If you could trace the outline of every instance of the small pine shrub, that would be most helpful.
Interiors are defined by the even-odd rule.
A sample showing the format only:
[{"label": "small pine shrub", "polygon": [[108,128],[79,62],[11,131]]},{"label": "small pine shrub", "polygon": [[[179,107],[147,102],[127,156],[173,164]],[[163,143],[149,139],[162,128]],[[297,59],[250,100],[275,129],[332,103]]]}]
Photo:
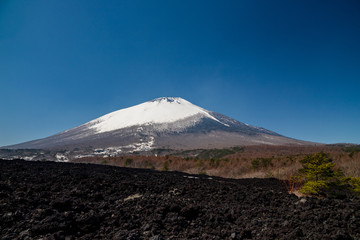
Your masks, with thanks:
[{"label": "small pine shrub", "polygon": [[168,171],[169,169],[168,164],[169,163],[165,161],[163,164],[163,166],[161,170],[164,171]]},{"label": "small pine shrub", "polygon": [[318,154],[310,155],[306,156],[303,160],[300,161],[304,167],[298,171],[304,175],[306,181],[315,181],[328,180],[336,176],[341,173],[335,171],[334,168],[335,164],[331,158],[329,158],[329,155],[324,153],[316,153]]},{"label": "small pine shrub", "polygon": [[360,177],[344,177],[342,180],[342,181],[355,195],[360,196]]},{"label": "small pine shrub", "polygon": [[319,195],[320,192],[324,191],[324,190],[329,188],[329,187],[326,181],[320,180],[318,181],[309,181],[304,184],[301,189],[300,192],[304,194],[311,195]]},{"label": "small pine shrub", "polygon": [[257,158],[251,161],[251,168],[253,169],[257,169],[261,167],[262,168],[267,168],[271,166],[273,166],[272,159],[273,158]]},{"label": "small pine shrub", "polygon": [[133,159],[129,158],[127,158],[124,163],[124,166],[128,166],[132,164],[133,163]]},{"label": "small pine shrub", "polygon": [[220,159],[211,158],[210,161],[210,166],[214,168],[215,168],[219,167],[220,163]]},{"label": "small pine shrub", "polygon": [[353,192],[357,195],[359,196],[360,194],[360,179],[359,177],[355,178],[356,177],[350,177],[350,178],[349,182],[352,187]]},{"label": "small pine shrub", "polygon": [[272,159],[273,158],[261,158],[261,163],[263,168],[266,168],[270,166],[273,166]]},{"label": "small pine shrub", "polygon": [[338,185],[338,180],[336,179],[342,175],[339,170],[334,170],[335,165],[329,155],[324,153],[315,153],[317,154],[307,156],[301,161],[303,168],[299,170],[299,175],[304,177],[304,184],[300,191],[302,193],[312,195],[323,195],[327,192],[331,191],[330,187],[335,187],[335,185]]},{"label": "small pine shrub", "polygon": [[107,160],[104,160],[100,163],[104,165],[108,164],[108,161]]},{"label": "small pine shrub", "polygon": [[339,197],[343,197],[350,191],[354,194],[360,196],[360,178],[350,177],[345,177],[339,169],[335,170],[335,164],[328,154],[322,153],[317,153],[313,155],[309,155],[299,162],[302,162],[303,168],[299,170],[299,174],[293,177],[291,181],[295,183],[303,182],[303,186],[301,187],[300,192],[309,195],[318,196]]}]

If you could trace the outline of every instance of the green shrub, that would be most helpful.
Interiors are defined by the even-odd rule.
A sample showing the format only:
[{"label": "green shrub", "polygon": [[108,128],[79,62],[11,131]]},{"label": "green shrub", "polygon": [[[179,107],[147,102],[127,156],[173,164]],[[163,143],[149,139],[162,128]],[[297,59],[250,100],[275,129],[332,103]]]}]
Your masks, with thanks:
[{"label": "green shrub", "polygon": [[251,161],[251,167],[254,169],[258,169],[260,166],[260,162],[258,158],[257,158]]},{"label": "green shrub", "polygon": [[360,145],[353,145],[355,146],[343,147],[343,151],[348,152],[360,152]]},{"label": "green shrub", "polygon": [[345,177],[342,179],[342,183],[355,194],[355,195],[360,196],[360,177]]},{"label": "green shrub", "polygon": [[345,177],[341,171],[335,169],[335,165],[329,155],[324,153],[318,153],[316,154],[307,156],[301,161],[303,168],[299,170],[299,174],[293,177],[292,177],[291,181],[296,182],[303,182],[303,185],[300,190],[302,193],[315,196],[342,197],[346,196],[347,192],[351,191],[356,195],[360,195],[360,178],[350,177]]},{"label": "green shrub", "polygon": [[305,177],[305,181],[319,181],[323,180],[327,181],[331,179],[340,175],[340,171],[335,171],[334,168],[335,164],[331,158],[329,158],[329,155],[324,153],[317,153],[315,154],[306,156],[303,160],[299,161],[302,163],[303,168],[298,171]]},{"label": "green shrub", "polygon": [[133,163],[133,159],[129,158],[127,158],[124,163],[124,166],[128,166],[132,164]]},{"label": "green shrub", "polygon": [[262,168],[268,168],[269,166],[273,166],[272,159],[273,158],[257,158],[251,161],[251,168],[253,169],[257,169],[261,167]]},{"label": "green shrub", "polygon": [[104,165],[108,164],[108,161],[107,160],[104,160],[100,163]]},{"label": "green shrub", "polygon": [[263,168],[266,168],[270,166],[273,166],[272,159],[273,158],[261,158],[261,163]]},{"label": "green shrub", "polygon": [[342,176],[341,172],[338,170],[334,170],[335,165],[329,155],[324,153],[315,153],[317,154],[307,156],[301,161],[303,168],[299,170],[299,175],[303,177],[304,184],[300,190],[301,193],[312,195],[325,195],[325,192],[331,192],[331,188],[339,185],[338,178]]},{"label": "green shrub", "polygon": [[161,170],[164,171],[168,171],[169,170],[168,163],[166,160],[163,164],[163,166]]},{"label": "green shrub", "polygon": [[326,189],[330,188],[329,187],[326,181],[321,180],[319,181],[309,181],[304,184],[300,191],[302,193],[310,195],[318,195],[318,194]]},{"label": "green shrub", "polygon": [[220,165],[220,161],[222,160],[219,159],[211,158],[210,161],[210,166],[214,168],[216,168]]}]

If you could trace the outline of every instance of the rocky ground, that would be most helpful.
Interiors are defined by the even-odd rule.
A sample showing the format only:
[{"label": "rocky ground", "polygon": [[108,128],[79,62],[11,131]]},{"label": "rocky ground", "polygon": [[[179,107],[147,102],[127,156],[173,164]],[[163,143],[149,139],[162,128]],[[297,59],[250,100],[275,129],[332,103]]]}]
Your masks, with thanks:
[{"label": "rocky ground", "polygon": [[159,172],[150,170],[134,169],[97,165],[47,162],[29,162],[17,160],[9,161],[1,160],[0,165],[0,231],[1,239],[150,239],[154,240],[167,239],[360,239],[360,201],[355,199],[330,199],[300,198],[287,193],[283,183],[274,179],[245,179],[237,180],[214,177],[189,175],[177,172]]}]

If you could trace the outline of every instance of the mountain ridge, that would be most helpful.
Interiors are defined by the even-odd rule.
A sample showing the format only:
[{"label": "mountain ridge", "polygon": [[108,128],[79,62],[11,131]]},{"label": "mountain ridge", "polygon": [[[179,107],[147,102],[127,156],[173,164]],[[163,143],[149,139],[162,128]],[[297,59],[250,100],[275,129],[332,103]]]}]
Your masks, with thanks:
[{"label": "mountain ridge", "polygon": [[148,151],[155,148],[184,149],[209,148],[220,148],[244,145],[310,145],[315,143],[299,140],[286,137],[272,131],[259,127],[251,126],[221,114],[204,109],[189,102],[179,97],[163,97],[109,113],[76,127],[45,138],[3,147],[9,149],[59,149],[71,150],[75,148],[88,149],[113,149],[118,154],[123,153]]}]

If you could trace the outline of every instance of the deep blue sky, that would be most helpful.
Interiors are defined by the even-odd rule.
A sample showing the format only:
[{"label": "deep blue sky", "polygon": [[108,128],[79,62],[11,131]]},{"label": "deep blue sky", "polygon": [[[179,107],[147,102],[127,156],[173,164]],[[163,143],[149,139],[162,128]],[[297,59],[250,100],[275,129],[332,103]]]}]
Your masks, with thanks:
[{"label": "deep blue sky", "polygon": [[162,96],[178,96],[204,108],[224,114],[246,123],[263,127],[293,138],[326,143],[347,142],[360,143],[360,4],[359,0],[329,1],[301,0],[265,1],[193,1],[167,1],[33,0],[0,0],[0,146],[41,138],[76,126],[110,112]]}]

